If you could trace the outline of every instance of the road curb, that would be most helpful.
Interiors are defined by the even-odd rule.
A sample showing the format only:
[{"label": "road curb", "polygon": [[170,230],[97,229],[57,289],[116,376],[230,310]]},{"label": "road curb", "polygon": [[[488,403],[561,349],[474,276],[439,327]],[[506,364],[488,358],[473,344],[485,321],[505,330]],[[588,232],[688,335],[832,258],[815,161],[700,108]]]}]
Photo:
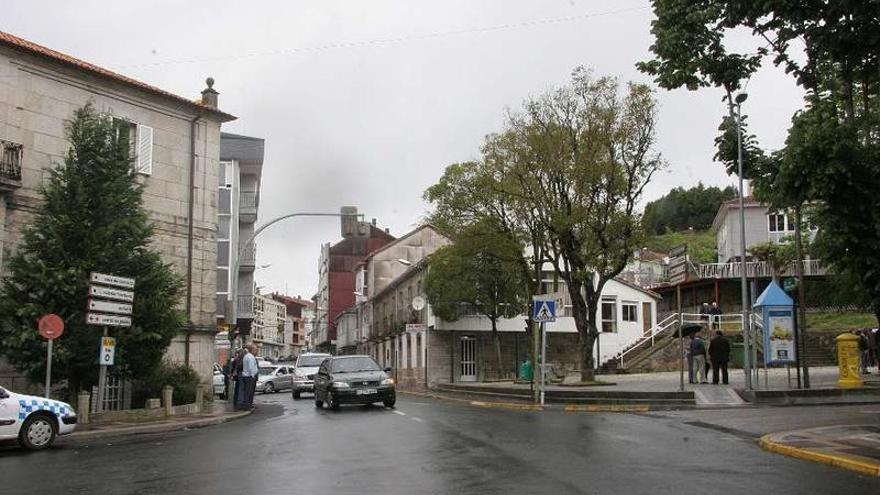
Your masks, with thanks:
[{"label": "road curb", "polygon": [[548,404],[542,405],[523,403],[492,401],[481,401],[432,393],[404,391],[398,391],[398,393],[433,399],[464,403],[475,407],[501,409],[532,412],[542,412],[549,411],[570,413],[587,412],[593,413],[602,412],[641,413],[657,410],[665,410],[669,408],[657,407],[646,405],[610,404]]},{"label": "road curb", "polygon": [[880,465],[865,462],[845,456],[822,453],[807,449],[800,448],[773,441],[771,437],[776,434],[768,434],[760,438],[759,443],[762,448],[767,451],[795,458],[833,466],[875,477],[880,477]]},{"label": "road curb", "polygon": [[74,432],[62,438],[74,440],[86,440],[103,438],[107,437],[130,436],[144,434],[163,433],[188,429],[199,428],[217,425],[245,417],[251,414],[254,411],[241,411],[216,417],[194,419],[190,421],[161,424],[149,424],[105,430],[98,430]]}]

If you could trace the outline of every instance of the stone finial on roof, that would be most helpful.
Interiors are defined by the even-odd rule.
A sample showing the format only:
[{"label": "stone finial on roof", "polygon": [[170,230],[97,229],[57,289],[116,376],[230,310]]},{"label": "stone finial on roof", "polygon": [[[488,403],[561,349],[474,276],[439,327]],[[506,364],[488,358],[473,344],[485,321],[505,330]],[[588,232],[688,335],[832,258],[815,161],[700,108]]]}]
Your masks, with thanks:
[{"label": "stone finial on roof", "polygon": [[201,101],[202,105],[215,109],[219,108],[218,107],[218,92],[213,89],[214,81],[212,77],[208,77],[205,82],[207,86],[201,93],[202,97]]}]

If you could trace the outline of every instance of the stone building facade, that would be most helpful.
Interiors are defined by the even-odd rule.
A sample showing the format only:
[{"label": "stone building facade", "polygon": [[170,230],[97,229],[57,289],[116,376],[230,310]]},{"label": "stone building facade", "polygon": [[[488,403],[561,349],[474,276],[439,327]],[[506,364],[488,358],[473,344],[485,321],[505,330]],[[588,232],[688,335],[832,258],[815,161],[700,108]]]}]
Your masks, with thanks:
[{"label": "stone building facade", "polygon": [[90,102],[98,112],[129,123],[138,151],[135,160],[144,186],[144,205],[156,229],[152,246],[187,282],[186,294],[180,302],[180,309],[188,312],[189,325],[174,340],[167,352],[171,359],[190,363],[206,380],[210,377],[214,354],[216,273],[217,189],[221,124],[235,118],[217,109],[217,92],[210,86],[203,91],[201,102],[181,97],[0,31],[0,136],[4,149],[18,147],[18,168],[2,169],[18,174],[6,174],[0,192],[0,251],[14,251],[21,238],[22,227],[28,224],[40,200],[38,189],[52,168],[62,162],[69,146],[65,133],[65,122],[72,118],[75,110]]}]

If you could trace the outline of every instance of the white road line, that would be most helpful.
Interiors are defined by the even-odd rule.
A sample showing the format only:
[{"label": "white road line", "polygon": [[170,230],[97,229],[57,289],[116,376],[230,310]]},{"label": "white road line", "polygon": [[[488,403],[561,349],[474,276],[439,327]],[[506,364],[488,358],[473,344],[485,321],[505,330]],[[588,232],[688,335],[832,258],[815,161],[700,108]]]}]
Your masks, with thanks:
[{"label": "white road line", "polygon": [[406,416],[406,413],[397,410],[393,410],[395,411],[391,411],[394,413],[401,416]]},{"label": "white road line", "polygon": [[410,419],[417,422],[422,423],[423,423],[423,420],[417,417],[411,417]]}]

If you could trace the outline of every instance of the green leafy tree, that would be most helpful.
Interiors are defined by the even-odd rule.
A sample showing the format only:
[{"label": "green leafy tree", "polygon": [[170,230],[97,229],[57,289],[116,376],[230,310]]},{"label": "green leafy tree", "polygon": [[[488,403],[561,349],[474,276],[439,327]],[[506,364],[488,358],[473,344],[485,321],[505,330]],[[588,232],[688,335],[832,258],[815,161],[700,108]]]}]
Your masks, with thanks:
[{"label": "green leafy tree", "polygon": [[569,84],[526,102],[521,112],[511,114],[503,132],[488,137],[483,153],[487,166],[508,179],[511,188],[506,192],[515,209],[534,221],[543,233],[542,244],[555,274],[564,282],[570,298],[581,349],[581,372],[583,381],[592,381],[594,365],[592,350],[598,331],[596,320],[602,290],[607,282],[621,273],[642,241],[641,217],[636,209],[645,187],[664,163],[654,148],[656,116],[656,103],[650,89],[644,85],[630,83],[622,88],[618,80],[610,77],[593,78],[591,72],[578,68]]},{"label": "green leafy tree", "polygon": [[480,314],[490,319],[498,374],[504,373],[500,336],[496,327],[500,318],[511,318],[522,314],[522,309],[529,301],[530,294],[528,280],[525,276],[522,245],[492,217],[485,217],[464,228],[453,244],[441,248],[432,255],[428,274],[426,278],[426,294],[435,314],[445,320],[454,321],[466,314]]},{"label": "green leafy tree", "polygon": [[[811,221],[821,227],[816,249],[838,271],[860,281],[874,303],[874,311],[880,321],[880,253],[874,248],[880,244],[880,229],[876,228],[880,211],[880,159],[880,20],[877,1],[802,2],[791,0],[748,2],[728,0],[654,0],[653,5],[657,19],[652,25],[654,59],[638,65],[641,70],[653,75],[663,88],[714,86],[724,88],[728,100],[760,66],[764,55],[772,55],[773,63],[792,75],[807,92],[806,109],[795,116],[785,148],[758,164],[752,158],[756,186],[774,206],[793,208],[800,224],[801,209],[806,203],[815,208]],[[762,45],[752,54],[730,53],[723,44],[727,31],[738,28],[749,29]],[[729,161],[732,138],[728,137],[720,149]]]},{"label": "green leafy tree", "polygon": [[736,197],[736,190],[730,186],[723,189],[716,187],[706,187],[701,182],[697,185],[688,189],[680,187],[673,189],[663,197],[647,203],[643,215],[643,223],[645,230],[651,234],[662,234],[668,231],[679,231],[691,229],[698,230],[704,230],[710,228],[721,204],[726,201]]},{"label": "green leafy tree", "polygon": [[143,377],[159,365],[166,349],[183,324],[181,312],[176,309],[182,282],[149,246],[154,231],[142,206],[142,187],[132,165],[127,128],[118,128],[88,105],[76,111],[67,128],[70,148],[64,162],[53,170],[41,190],[43,199],[32,220],[23,232],[23,241],[8,262],[8,274],[0,288],[0,352],[14,365],[37,380],[45,374],[45,342],[36,331],[37,320],[46,313],[56,313],[65,321],[65,333],[55,342],[52,372],[55,379],[67,379],[69,391],[84,390],[96,382],[100,327],[86,325],[89,274],[92,270],[136,278],[133,327],[111,332],[117,339],[116,363],[124,373]]}]

